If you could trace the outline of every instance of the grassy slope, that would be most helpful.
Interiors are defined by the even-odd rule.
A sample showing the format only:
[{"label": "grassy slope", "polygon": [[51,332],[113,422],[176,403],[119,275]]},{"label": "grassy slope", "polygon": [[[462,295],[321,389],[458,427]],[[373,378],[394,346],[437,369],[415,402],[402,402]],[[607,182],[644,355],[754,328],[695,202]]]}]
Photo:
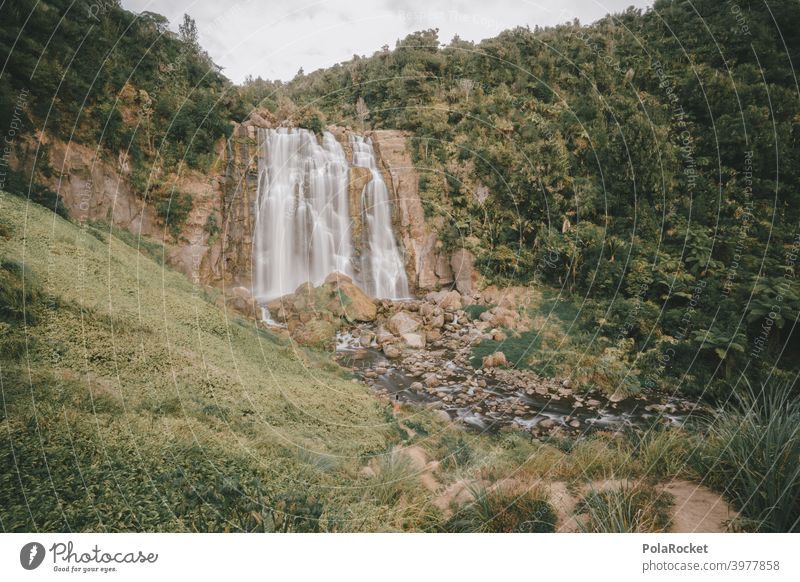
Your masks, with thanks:
[{"label": "grassy slope", "polygon": [[[371,479],[360,471],[371,455],[382,453],[399,440],[421,445],[440,466],[436,479],[448,486],[462,479],[490,483],[515,479],[524,485],[561,480],[577,487],[601,479],[667,480],[675,477],[697,479],[695,461],[703,443],[686,431],[652,432],[622,442],[611,434],[549,444],[529,442],[525,434],[513,432],[490,436],[469,435],[435,420],[432,414],[415,409],[405,421],[418,435],[410,440],[363,385],[353,383],[321,354],[295,352],[278,338],[228,317],[181,275],[164,268],[115,237],[65,221],[39,206],[0,192],[0,488],[0,531],[232,530],[447,530],[446,517],[431,505],[431,494],[419,485],[417,470],[395,481],[389,473]],[[797,475],[789,485],[780,480],[778,490],[793,490]],[[705,456],[720,458],[714,445]]]},{"label": "grassy slope", "polygon": [[[184,276],[164,268],[111,235],[97,235],[18,198],[0,192],[0,216],[6,236],[0,236],[0,258],[25,264],[25,286],[39,288],[40,299],[28,301],[25,320],[4,324],[8,342],[15,338],[21,355],[13,359],[7,349],[0,360],[3,403],[1,422],[3,473],[0,489],[2,529],[75,529],[238,528],[221,517],[209,524],[194,521],[210,505],[181,472],[199,472],[199,480],[215,489],[224,476],[259,484],[247,500],[317,487],[325,495],[339,480],[323,471],[307,471],[309,454],[301,449],[334,455],[336,467],[356,467],[363,456],[385,448],[387,431],[381,409],[364,386],[354,383],[330,366],[309,363],[305,355],[215,307]],[[120,509],[119,515],[104,517],[93,509],[107,503]],[[201,509],[180,514],[189,497]],[[28,511],[40,497],[49,510]],[[223,501],[241,505],[235,491],[229,500],[222,491]],[[174,495],[183,482],[189,493]],[[144,508],[153,503],[152,516]]]}]

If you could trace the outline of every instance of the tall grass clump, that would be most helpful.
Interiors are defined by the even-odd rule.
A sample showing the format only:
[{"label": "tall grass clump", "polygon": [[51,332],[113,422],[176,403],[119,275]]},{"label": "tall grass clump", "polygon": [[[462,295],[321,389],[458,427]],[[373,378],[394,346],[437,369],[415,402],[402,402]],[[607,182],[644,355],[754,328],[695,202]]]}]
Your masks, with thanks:
[{"label": "tall grass clump", "polygon": [[794,385],[789,383],[777,383],[757,390],[749,386],[740,393],[735,393],[731,401],[708,426],[708,436],[699,456],[700,469],[710,485],[724,494],[736,505],[748,528],[766,532],[800,532],[800,404],[794,391]]},{"label": "tall grass clump", "polygon": [[555,532],[556,516],[544,489],[537,487],[522,491],[512,490],[508,491],[496,488],[487,488],[481,485],[473,485],[468,488],[472,497],[471,501],[457,510],[444,526],[445,531],[454,532],[509,533],[542,533]]},{"label": "tall grass clump", "polygon": [[663,532],[670,527],[670,509],[672,505],[672,499],[670,495],[653,487],[641,484],[625,485],[617,489],[593,491],[588,492],[577,506],[576,514],[586,516],[585,520],[579,522],[580,529],[585,532],[604,533]]},{"label": "tall grass clump", "polygon": [[382,505],[390,505],[395,503],[406,494],[413,494],[418,487],[419,481],[418,471],[415,470],[413,463],[409,457],[398,450],[393,450],[378,457],[375,477],[371,479],[369,494]]}]

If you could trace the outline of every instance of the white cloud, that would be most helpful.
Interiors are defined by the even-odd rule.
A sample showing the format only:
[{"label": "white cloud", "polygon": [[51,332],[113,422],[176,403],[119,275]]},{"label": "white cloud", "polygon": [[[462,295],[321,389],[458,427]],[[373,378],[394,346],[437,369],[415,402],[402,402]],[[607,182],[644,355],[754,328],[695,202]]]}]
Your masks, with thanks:
[{"label": "white cloud", "polygon": [[186,12],[197,21],[201,44],[234,81],[240,82],[249,74],[271,79],[290,80],[301,67],[307,72],[350,59],[355,54],[370,55],[384,45],[394,46],[395,41],[413,31],[428,28],[439,28],[441,42],[447,42],[456,34],[467,40],[477,41],[494,36],[503,30],[517,26],[553,25],[577,18],[587,23],[632,5],[644,7],[652,0],[562,0],[558,3],[523,0],[385,0],[378,2],[347,0],[270,0],[266,2],[254,0],[231,0],[224,2],[204,0],[122,0],[123,7],[136,12],[151,11],[168,17],[174,30]]}]

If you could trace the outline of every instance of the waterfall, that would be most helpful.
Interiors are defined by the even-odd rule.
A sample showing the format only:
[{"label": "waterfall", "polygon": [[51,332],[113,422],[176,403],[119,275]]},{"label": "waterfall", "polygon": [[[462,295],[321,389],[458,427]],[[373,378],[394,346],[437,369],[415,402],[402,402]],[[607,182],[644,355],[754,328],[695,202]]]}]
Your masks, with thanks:
[{"label": "waterfall", "polygon": [[321,146],[314,134],[306,129],[280,129],[258,130],[261,149],[258,161],[258,190],[254,243],[254,294],[258,300],[265,301],[292,292],[302,283],[321,284],[327,275],[335,271],[353,276],[348,189],[348,165],[343,148],[331,133],[325,132]]},{"label": "waterfall", "polygon": [[370,169],[373,178],[364,188],[362,195],[362,206],[364,218],[364,231],[365,251],[362,257],[362,279],[367,293],[375,297],[383,297],[395,299],[406,298],[409,294],[407,277],[401,254],[396,243],[391,221],[391,203],[388,189],[377,166],[371,139],[352,135],[349,140],[353,151],[353,165]]},{"label": "waterfall", "polygon": [[408,296],[408,284],[401,255],[393,234],[389,192],[377,167],[371,141],[357,136],[352,137],[353,165],[370,168],[373,180],[365,186],[361,200],[364,229],[361,258],[354,257],[349,198],[349,166],[343,147],[330,132],[325,132],[320,143],[314,133],[306,129],[258,129],[259,144],[257,198],[253,247],[254,265],[254,295],[261,303],[292,292],[302,283],[321,284],[329,273],[337,271],[352,277],[372,297],[403,298]]}]

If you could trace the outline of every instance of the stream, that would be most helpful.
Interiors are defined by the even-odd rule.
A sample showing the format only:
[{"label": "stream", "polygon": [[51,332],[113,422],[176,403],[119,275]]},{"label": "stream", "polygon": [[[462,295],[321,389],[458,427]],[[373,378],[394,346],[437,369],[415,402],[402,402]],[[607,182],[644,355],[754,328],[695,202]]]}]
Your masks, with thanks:
[{"label": "stream", "polygon": [[433,408],[443,411],[449,419],[462,423],[471,430],[482,432],[494,432],[506,426],[529,431],[533,436],[573,434],[595,430],[618,430],[628,428],[645,428],[657,423],[677,426],[683,424],[697,407],[692,403],[672,397],[635,396],[613,401],[599,392],[578,393],[554,379],[543,379],[528,371],[495,369],[477,370],[463,363],[464,358],[451,350],[443,349],[416,350],[402,358],[389,360],[375,345],[363,347],[347,333],[337,337],[337,358],[342,365],[348,367],[377,393],[409,404]]}]

